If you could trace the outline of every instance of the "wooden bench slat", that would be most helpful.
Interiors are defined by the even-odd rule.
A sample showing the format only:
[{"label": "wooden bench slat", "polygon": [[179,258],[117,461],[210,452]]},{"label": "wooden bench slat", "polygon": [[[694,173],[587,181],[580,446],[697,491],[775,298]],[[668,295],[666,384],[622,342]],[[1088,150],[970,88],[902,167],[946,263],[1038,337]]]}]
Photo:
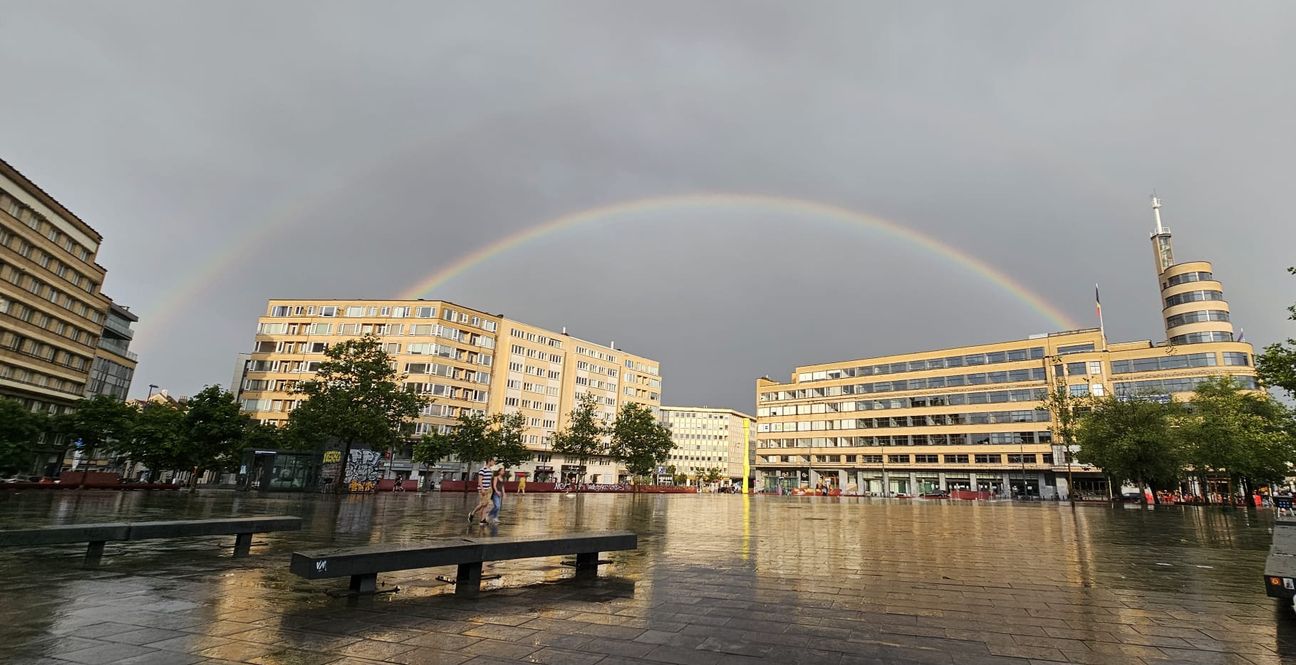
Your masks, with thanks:
[{"label": "wooden bench slat", "polygon": [[286,530],[300,530],[302,521],[300,517],[274,516],[207,520],[187,520],[140,522],[131,523],[127,540],[137,540],[161,538],[229,535]]},{"label": "wooden bench slat", "polygon": [[127,540],[131,524],[125,523],[100,523],[98,524],[81,524],[61,525],[0,531],[0,546],[31,546],[94,542],[113,540]]}]

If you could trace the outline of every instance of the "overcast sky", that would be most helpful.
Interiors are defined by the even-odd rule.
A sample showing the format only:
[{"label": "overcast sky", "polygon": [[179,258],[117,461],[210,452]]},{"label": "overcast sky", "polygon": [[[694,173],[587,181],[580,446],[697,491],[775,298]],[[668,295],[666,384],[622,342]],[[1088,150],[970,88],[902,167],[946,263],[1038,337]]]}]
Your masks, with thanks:
[{"label": "overcast sky", "polygon": [[[647,197],[716,192],[802,198],[888,219],[980,258],[1032,290],[1082,325],[1093,325],[1093,283],[1101,282],[1108,334],[1119,340],[1164,337],[1149,241],[1151,191],[1160,193],[1179,259],[1212,259],[1246,339],[1261,344],[1296,334],[1284,308],[1296,299],[1291,191],[1296,100],[1296,3],[784,2],[325,3],[321,2],[26,2],[2,2],[0,154],[106,236],[98,259],[109,271],[104,291],[140,315],[135,394],[155,383],[178,395],[230,381],[236,354],[251,347],[256,319],[270,297],[392,298],[452,261],[509,234],[571,212]],[[676,207],[614,218],[547,236],[471,268],[428,294],[630,350],[662,361],[665,403],[754,408],[754,379],[764,373],[785,380],[796,365],[1015,338],[1058,327],[1035,308],[957,262],[875,230],[784,211]]]}]

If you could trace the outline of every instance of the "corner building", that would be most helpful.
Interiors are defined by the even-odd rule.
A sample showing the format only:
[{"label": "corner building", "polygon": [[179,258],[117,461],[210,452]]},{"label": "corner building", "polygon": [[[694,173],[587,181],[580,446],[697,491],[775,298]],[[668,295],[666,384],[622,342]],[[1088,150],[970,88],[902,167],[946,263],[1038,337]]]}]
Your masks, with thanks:
[{"label": "corner building", "polygon": [[1069,469],[1076,487],[1067,487],[1068,451],[1054,442],[1054,423],[1042,403],[1051,386],[1061,382],[1072,395],[1191,399],[1191,392],[1204,380],[1227,374],[1246,389],[1257,389],[1251,344],[1234,340],[1228,305],[1209,261],[1174,262],[1170,232],[1160,222],[1160,201],[1152,199],[1157,228],[1152,236],[1166,335],[1165,341],[1109,342],[1101,328],[1056,332],[1010,341],[798,367],[786,384],[767,378],[757,380],[757,483],[764,488],[828,485],[881,495],[910,494],[961,489],[1040,497],[1107,496],[1108,490],[1099,470],[1072,462]]},{"label": "corner building", "polygon": [[[513,471],[536,481],[561,480],[581,475],[579,462],[551,452],[552,434],[566,426],[567,417],[585,392],[596,395],[600,415],[611,421],[624,403],[636,402],[658,409],[661,383],[658,362],[617,349],[449,302],[436,300],[271,300],[259,321],[252,351],[238,373],[238,394],[243,410],[264,423],[282,424],[302,398],[292,392],[299,382],[312,378],[329,346],[370,333],[380,338],[405,378],[405,389],[432,397],[416,421],[415,436],[448,430],[465,411],[483,413],[522,413],[526,420],[524,443],[532,452],[532,459]],[[584,474],[590,482],[617,482],[626,472],[608,458],[589,460]],[[459,478],[464,471],[461,464],[447,460],[430,471],[436,480]],[[391,465],[399,476],[418,476],[418,470],[400,455]]]}]

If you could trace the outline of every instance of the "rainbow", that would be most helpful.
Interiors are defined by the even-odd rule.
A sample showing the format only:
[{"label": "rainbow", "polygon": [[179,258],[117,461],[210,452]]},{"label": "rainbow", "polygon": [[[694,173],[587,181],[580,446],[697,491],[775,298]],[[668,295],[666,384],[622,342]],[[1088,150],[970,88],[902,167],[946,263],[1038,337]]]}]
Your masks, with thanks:
[{"label": "rainbow", "polygon": [[662,213],[703,210],[759,210],[835,221],[875,231],[954,263],[986,280],[1028,306],[1063,331],[1078,327],[1071,318],[1039,295],[996,268],[976,257],[934,238],[892,221],[829,204],[796,198],[753,194],[703,193],[644,198],[572,212],[521,230],[472,251],[425,277],[401,293],[400,299],[416,299],[425,296],[461,274],[497,256],[550,235],[587,224],[613,224],[646,213]]}]

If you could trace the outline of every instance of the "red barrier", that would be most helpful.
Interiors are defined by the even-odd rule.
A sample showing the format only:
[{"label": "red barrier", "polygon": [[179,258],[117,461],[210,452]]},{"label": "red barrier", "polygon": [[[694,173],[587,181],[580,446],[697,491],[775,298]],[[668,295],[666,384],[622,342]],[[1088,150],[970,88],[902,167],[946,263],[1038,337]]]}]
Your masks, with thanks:
[{"label": "red barrier", "polygon": [[[696,493],[696,489],[688,486],[643,485],[617,484],[589,484],[571,485],[548,482],[539,482],[527,481],[525,488],[525,493],[549,493],[578,491],[584,493]],[[441,481],[440,492],[465,492],[465,481]],[[505,493],[516,493],[518,484],[516,481],[505,482]],[[475,485],[468,490],[473,491]]]}]

